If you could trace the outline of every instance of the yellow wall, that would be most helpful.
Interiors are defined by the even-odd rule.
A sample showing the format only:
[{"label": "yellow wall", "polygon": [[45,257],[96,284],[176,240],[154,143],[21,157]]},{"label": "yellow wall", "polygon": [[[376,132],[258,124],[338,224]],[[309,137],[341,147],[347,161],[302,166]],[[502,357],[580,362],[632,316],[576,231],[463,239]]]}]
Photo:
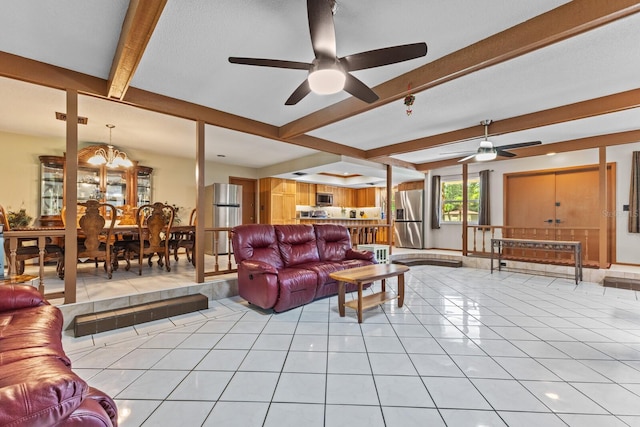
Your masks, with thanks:
[{"label": "yellow wall", "polygon": [[[6,209],[15,210],[24,207],[29,215],[35,218],[39,215],[39,194],[40,190],[39,179],[39,156],[44,155],[63,156],[66,144],[63,138],[48,138],[0,132],[0,202]],[[182,221],[188,221],[189,213],[195,206],[196,189],[195,178],[195,159],[176,158],[139,150],[126,149],[127,155],[141,165],[153,167],[152,196],[153,201],[167,202],[183,208],[180,213]],[[253,179],[257,178],[257,169],[232,166],[211,162],[205,162],[205,185],[217,182],[228,183],[228,176],[249,178]],[[81,148],[91,143],[80,143]]]}]

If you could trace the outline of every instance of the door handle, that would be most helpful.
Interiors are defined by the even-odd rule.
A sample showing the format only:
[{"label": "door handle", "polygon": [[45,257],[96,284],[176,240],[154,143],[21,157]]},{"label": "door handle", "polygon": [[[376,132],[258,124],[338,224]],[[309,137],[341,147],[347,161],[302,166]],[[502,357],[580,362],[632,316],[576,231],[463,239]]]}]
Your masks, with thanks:
[{"label": "door handle", "polygon": [[549,224],[553,223],[553,219],[549,219],[544,221],[545,223],[549,223]]},{"label": "door handle", "polygon": [[560,224],[562,221],[559,219],[557,219],[555,220],[556,224]]}]

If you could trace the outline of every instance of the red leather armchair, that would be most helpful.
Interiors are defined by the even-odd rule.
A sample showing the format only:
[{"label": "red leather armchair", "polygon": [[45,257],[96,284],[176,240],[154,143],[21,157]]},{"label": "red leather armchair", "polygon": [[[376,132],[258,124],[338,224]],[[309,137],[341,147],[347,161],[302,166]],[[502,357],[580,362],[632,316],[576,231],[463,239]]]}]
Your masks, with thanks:
[{"label": "red leather armchair", "polygon": [[71,370],[70,361],[64,352],[61,341],[62,315],[59,309],[48,304],[37,290],[28,285],[0,285],[0,426],[90,426],[117,427],[117,408],[112,399],[101,391],[91,387]]}]

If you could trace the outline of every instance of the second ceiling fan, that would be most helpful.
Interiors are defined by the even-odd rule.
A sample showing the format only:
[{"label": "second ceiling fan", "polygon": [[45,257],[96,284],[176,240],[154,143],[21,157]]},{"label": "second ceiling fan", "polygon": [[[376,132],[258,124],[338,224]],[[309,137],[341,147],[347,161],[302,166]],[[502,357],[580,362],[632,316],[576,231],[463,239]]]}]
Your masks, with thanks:
[{"label": "second ceiling fan", "polygon": [[517,155],[505,150],[527,147],[527,146],[540,145],[542,141],[534,141],[511,144],[495,147],[492,142],[488,140],[488,128],[492,121],[493,120],[485,120],[481,122],[485,129],[485,137],[478,148],[475,152],[459,160],[458,162],[464,162],[472,160],[477,161],[487,161],[495,159],[497,156],[508,157],[514,157]]},{"label": "second ceiling fan", "polygon": [[374,91],[349,72],[387,65],[425,56],[427,52],[427,46],[425,42],[390,47],[363,52],[338,58],[336,51],[336,42],[333,15],[335,8],[335,0],[307,0],[307,11],[310,35],[315,59],[310,63],[282,60],[236,57],[229,57],[229,62],[239,64],[280,68],[306,70],[308,74],[307,78],[300,84],[286,101],[284,105],[295,105],[312,91],[319,94],[327,94],[336,93],[343,90],[367,103],[375,102],[378,98]]}]

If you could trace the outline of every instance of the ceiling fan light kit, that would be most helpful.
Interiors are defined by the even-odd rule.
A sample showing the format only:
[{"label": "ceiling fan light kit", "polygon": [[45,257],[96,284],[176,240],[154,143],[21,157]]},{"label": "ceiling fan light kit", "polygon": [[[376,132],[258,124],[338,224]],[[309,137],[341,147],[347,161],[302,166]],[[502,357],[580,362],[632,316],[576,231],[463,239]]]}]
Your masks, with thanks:
[{"label": "ceiling fan light kit", "polygon": [[335,68],[318,69],[310,72],[308,78],[309,86],[314,93],[321,94],[333,94],[339,92],[344,89],[346,78],[345,73],[336,66]]},{"label": "ceiling fan light kit", "polygon": [[229,62],[237,64],[292,69],[307,70],[309,75],[294,91],[286,101],[284,105],[295,105],[311,92],[323,95],[336,93],[343,90],[365,102],[372,103],[380,99],[373,90],[354,76],[350,72],[397,63],[425,56],[427,52],[427,46],[425,42],[402,45],[362,52],[338,58],[337,54],[334,22],[333,17],[337,7],[335,0],[307,0],[307,12],[311,42],[315,58],[312,63],[307,63],[294,61],[236,57],[229,57]]},{"label": "ceiling fan light kit", "polygon": [[497,156],[508,157],[514,157],[517,155],[505,150],[509,149],[518,148],[541,144],[541,141],[535,141],[511,144],[495,147],[492,142],[488,140],[488,128],[492,121],[493,120],[485,120],[479,123],[484,126],[485,134],[484,139],[480,144],[476,152],[461,159],[457,162],[464,162],[472,160],[481,162],[494,160]]}]

